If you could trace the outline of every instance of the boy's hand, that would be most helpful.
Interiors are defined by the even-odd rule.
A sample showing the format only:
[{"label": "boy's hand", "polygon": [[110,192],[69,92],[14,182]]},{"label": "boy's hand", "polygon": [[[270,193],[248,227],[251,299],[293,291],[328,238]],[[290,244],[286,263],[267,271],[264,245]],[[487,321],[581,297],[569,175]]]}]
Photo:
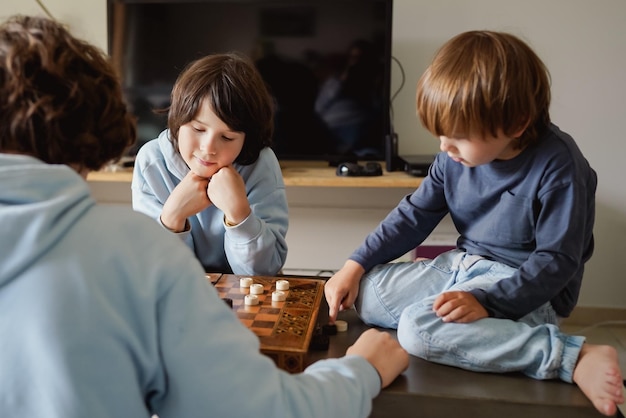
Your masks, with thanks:
[{"label": "boy's hand", "polygon": [[232,165],[221,168],[212,176],[207,189],[207,194],[212,203],[224,213],[226,220],[233,224],[238,224],[245,220],[250,214],[251,210],[246,192],[245,182],[241,176]]},{"label": "boy's hand", "polygon": [[380,375],[381,379],[381,388],[388,386],[399,374],[406,370],[409,364],[409,355],[389,333],[380,331],[372,328],[363,333],[352,346],[347,349],[346,354],[360,355],[370,362]]},{"label": "boy's hand", "polygon": [[196,176],[191,170],[173,190],[163,206],[161,216],[161,221],[163,225],[172,230],[178,231],[183,229],[187,218],[194,215],[210,206],[211,202],[207,196],[206,192],[208,181],[205,177]]},{"label": "boy's hand", "polygon": [[349,309],[354,303],[359,291],[359,285],[361,277],[364,273],[364,269],[357,263],[349,259],[341,269],[330,278],[326,283],[324,289],[327,302],[329,306],[329,323],[333,324],[335,322],[337,315],[340,310]]},{"label": "boy's hand", "polygon": [[488,313],[485,308],[481,305],[471,293],[463,291],[451,291],[440,294],[435,300],[433,304],[433,309],[440,318],[445,322],[469,323],[484,318],[488,317]]}]

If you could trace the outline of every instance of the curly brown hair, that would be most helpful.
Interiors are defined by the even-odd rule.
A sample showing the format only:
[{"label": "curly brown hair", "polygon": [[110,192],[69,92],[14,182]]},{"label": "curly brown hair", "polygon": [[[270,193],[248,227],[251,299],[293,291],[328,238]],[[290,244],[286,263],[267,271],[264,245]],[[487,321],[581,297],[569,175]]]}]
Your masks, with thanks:
[{"label": "curly brown hair", "polygon": [[0,152],[26,154],[51,164],[67,164],[79,170],[98,170],[111,161],[118,159],[136,139],[136,127],[134,118],[129,112],[123,98],[119,80],[105,53],[96,47],[71,35],[63,25],[50,19],[18,15],[10,18],[0,26]]},{"label": "curly brown hair", "polygon": [[273,121],[274,111],[272,98],[263,79],[250,59],[237,52],[209,55],[190,63],[179,76],[172,90],[170,108],[163,110],[168,112],[168,126],[170,130],[170,140],[178,151],[178,133],[181,126],[191,121],[197,114],[204,100],[208,101],[215,114],[231,129],[246,133],[243,147],[235,162],[244,165],[252,164],[257,160],[261,149],[270,146],[274,128]]},{"label": "curly brown hair", "polygon": [[550,123],[550,75],[545,65],[527,44],[512,34],[489,31],[467,31],[456,36],[443,45],[419,81],[417,91],[417,112],[423,126],[436,136],[474,132],[496,136],[499,129],[507,136],[523,130],[516,145],[519,149],[535,142]]}]

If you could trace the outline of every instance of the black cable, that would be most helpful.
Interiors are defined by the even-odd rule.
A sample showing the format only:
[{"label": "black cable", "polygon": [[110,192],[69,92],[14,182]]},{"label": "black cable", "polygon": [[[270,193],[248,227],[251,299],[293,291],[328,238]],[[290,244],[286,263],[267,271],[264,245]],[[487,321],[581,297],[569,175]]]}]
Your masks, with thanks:
[{"label": "black cable", "polygon": [[391,97],[390,102],[390,103],[393,102],[396,97],[402,89],[405,83],[406,78],[404,70],[399,60],[393,56],[391,57],[392,61],[393,61],[397,63],[401,73],[401,82],[399,87]]},{"label": "black cable", "polygon": [[394,116],[393,107],[393,102],[394,100],[402,89],[405,83],[406,79],[404,70],[402,65],[398,59],[393,56],[391,56],[392,61],[396,62],[399,68],[401,75],[401,80],[400,85],[396,91],[392,95],[389,102],[390,126],[390,130],[392,134],[395,132],[393,125]]}]

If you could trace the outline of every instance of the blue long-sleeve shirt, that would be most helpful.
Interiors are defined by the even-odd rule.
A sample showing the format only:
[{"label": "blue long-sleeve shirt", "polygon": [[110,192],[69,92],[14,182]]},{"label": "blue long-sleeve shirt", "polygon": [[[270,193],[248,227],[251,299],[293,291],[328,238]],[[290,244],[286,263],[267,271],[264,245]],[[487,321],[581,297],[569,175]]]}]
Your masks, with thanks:
[{"label": "blue long-sleeve shirt", "polygon": [[[288,228],[288,209],[284,183],[279,164],[271,148],[264,148],[255,163],[245,166],[237,164],[233,165],[245,181],[247,197],[251,208],[251,215],[235,227],[227,227],[224,223],[224,213],[213,205],[189,218],[191,230],[178,234],[183,241],[192,249],[206,270],[214,272],[229,272],[245,275],[276,275],[284,265],[287,255],[286,235]],[[139,151],[136,158],[132,184],[132,203],[135,210],[146,214],[160,223],[160,216],[165,202],[173,190],[189,172],[189,168],[168,138],[169,131],[165,130],[155,139],[145,144]]]},{"label": "blue long-sleeve shirt", "polygon": [[349,257],[363,266],[367,270],[378,264],[389,262],[420,244],[433,230],[445,215],[449,213],[459,234],[457,248],[518,268],[516,274],[486,290],[476,290],[472,293],[493,317],[517,319],[550,301],[557,314],[563,317],[568,317],[578,300],[585,263],[593,253],[593,231],[597,176],[571,137],[553,124],[536,144],[528,147],[515,158],[470,168],[455,162],[444,153],[439,154],[419,188],[413,193],[405,197],[399,204],[366,239],[363,245]]}]

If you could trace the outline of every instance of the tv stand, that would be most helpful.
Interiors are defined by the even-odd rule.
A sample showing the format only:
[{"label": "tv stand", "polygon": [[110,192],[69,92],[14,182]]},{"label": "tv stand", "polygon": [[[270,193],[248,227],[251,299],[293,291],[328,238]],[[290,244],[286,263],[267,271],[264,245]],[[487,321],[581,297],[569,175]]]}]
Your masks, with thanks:
[{"label": "tv stand", "polygon": [[301,161],[283,160],[279,162],[282,170],[285,186],[322,187],[347,187],[370,188],[409,188],[416,189],[421,183],[421,178],[412,176],[404,172],[390,172],[383,170],[383,176],[349,177],[337,176],[334,168],[328,166],[326,162],[320,161]]}]

